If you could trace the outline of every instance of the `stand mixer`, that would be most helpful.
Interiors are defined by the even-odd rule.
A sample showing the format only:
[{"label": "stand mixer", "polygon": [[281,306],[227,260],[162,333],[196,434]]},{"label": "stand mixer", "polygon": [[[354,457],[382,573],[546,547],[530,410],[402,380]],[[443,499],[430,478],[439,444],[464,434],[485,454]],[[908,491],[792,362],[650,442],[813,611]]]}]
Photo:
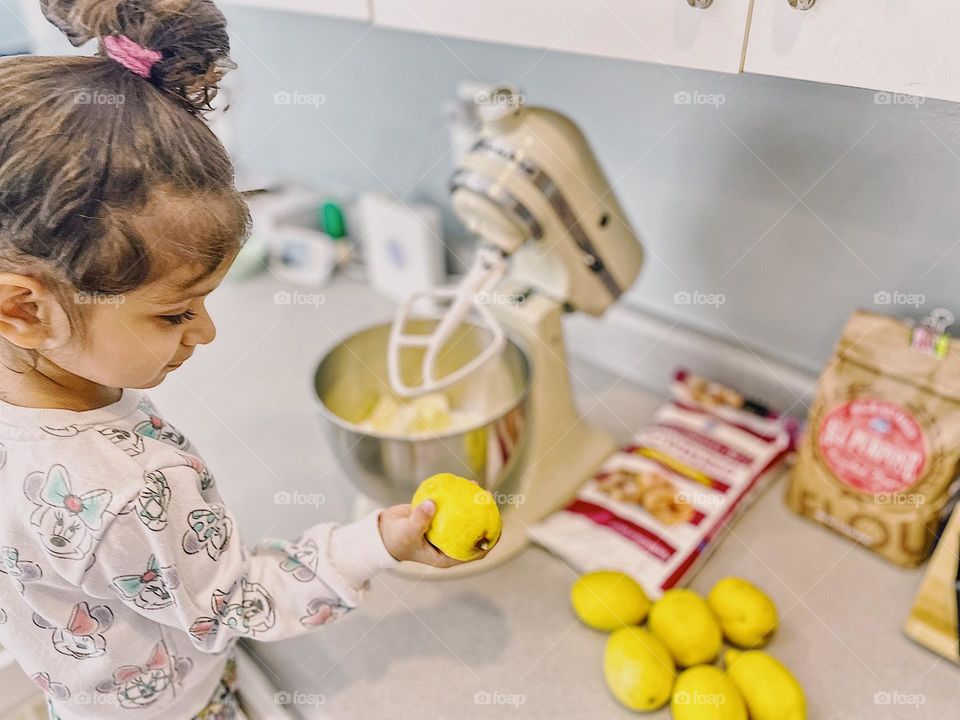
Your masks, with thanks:
[{"label": "stand mixer", "polygon": [[[477,142],[459,163],[450,183],[454,212],[480,240],[475,262],[458,286],[441,288],[414,297],[401,308],[392,326],[378,326],[353,336],[328,354],[317,369],[316,386],[331,443],[353,480],[376,503],[408,502],[418,482],[436,472],[453,472],[475,480],[502,501],[504,528],[499,544],[482,560],[442,571],[444,577],[481,571],[507,560],[527,545],[526,527],[562,506],[616,446],[612,437],[586,424],[574,407],[561,325],[564,312],[582,311],[598,317],[632,284],[642,263],[642,249],[583,134],[567,117],[549,109],[525,106],[514,88],[498,87],[478,109],[482,122]],[[469,427],[433,436],[404,437],[367,431],[358,424],[378,395],[409,398],[443,390],[453,406],[474,410],[480,419]],[[435,571],[418,565],[415,574],[433,576]]]}]

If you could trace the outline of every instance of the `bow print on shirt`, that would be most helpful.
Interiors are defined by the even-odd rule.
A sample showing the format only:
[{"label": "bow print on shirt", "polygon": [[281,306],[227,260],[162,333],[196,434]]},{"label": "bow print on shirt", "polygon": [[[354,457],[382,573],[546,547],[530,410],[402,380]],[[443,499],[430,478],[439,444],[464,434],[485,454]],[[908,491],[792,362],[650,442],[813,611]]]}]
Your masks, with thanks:
[{"label": "bow print on shirt", "polygon": [[65,685],[58,682],[52,681],[48,673],[44,672],[38,672],[31,675],[31,680],[48,695],[53,697],[58,700],[65,701],[69,699],[71,695],[69,688]]},{"label": "bow print on shirt", "polygon": [[198,474],[200,481],[200,487],[201,491],[208,490],[215,482],[212,474],[209,470],[204,462],[198,457],[194,455],[185,453],[179,453],[183,457],[187,465],[193,469]]},{"label": "bow print on shirt", "polygon": [[99,693],[115,693],[117,701],[121,707],[131,709],[144,708],[154,703],[169,691],[174,693],[185,675],[192,669],[193,663],[190,658],[172,656],[162,641],[155,645],[145,665],[141,666],[121,666],[115,670],[111,679],[100,682],[96,687]]},{"label": "bow print on shirt", "polygon": [[137,606],[147,610],[161,609],[176,603],[171,591],[179,586],[179,576],[175,568],[166,566],[161,567],[153,554],[148,560],[146,569],[143,573],[115,577],[112,582],[124,597],[134,602]]},{"label": "bow print on shirt", "polygon": [[106,651],[106,640],[102,633],[107,631],[113,623],[113,612],[105,605],[96,606],[91,609],[85,601],[74,606],[66,626],[61,627],[35,612],[33,616],[33,622],[38,627],[53,630],[52,641],[55,649],[62,654],[83,660],[102,656]]},{"label": "bow print on shirt", "polygon": [[113,496],[107,489],[97,489],[81,494],[73,493],[67,469],[57,463],[45,474],[39,471],[29,474],[24,482],[24,494],[37,505],[31,516],[31,523],[36,529],[45,550],[53,556],[68,559],[85,559],[92,548],[96,532],[102,529],[107,507]]}]

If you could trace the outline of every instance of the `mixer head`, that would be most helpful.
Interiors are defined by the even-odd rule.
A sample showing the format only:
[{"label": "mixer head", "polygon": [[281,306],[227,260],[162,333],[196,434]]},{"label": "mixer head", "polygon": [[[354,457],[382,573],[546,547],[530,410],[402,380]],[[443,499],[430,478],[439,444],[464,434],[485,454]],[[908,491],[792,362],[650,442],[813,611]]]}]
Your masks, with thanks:
[{"label": "mixer head", "polygon": [[[642,249],[583,134],[569,118],[548,109],[524,106],[518,93],[511,87],[502,87],[490,93],[478,108],[483,124],[478,141],[461,162],[451,181],[452,201],[455,212],[482,241],[476,262],[459,286],[419,294],[403,305],[392,326],[389,348],[390,385],[401,396],[410,397],[447,387],[480,367],[503,347],[505,337],[495,317],[479,298],[493,288],[506,271],[506,256],[511,256],[511,276],[566,307],[599,316],[634,282],[642,262]],[[489,327],[492,340],[490,346],[457,372],[439,379],[433,371],[441,350],[467,318]],[[408,385],[399,374],[401,352],[422,352],[422,380]],[[426,318],[438,320],[430,335],[410,335],[403,330],[409,320]]]},{"label": "mixer head", "polygon": [[453,209],[470,230],[512,255],[511,275],[569,308],[599,315],[634,282],[643,260],[642,248],[580,128],[564,115],[544,108],[525,107],[515,89],[506,86],[490,94],[480,109],[483,124],[478,142],[462,160],[451,181]]}]

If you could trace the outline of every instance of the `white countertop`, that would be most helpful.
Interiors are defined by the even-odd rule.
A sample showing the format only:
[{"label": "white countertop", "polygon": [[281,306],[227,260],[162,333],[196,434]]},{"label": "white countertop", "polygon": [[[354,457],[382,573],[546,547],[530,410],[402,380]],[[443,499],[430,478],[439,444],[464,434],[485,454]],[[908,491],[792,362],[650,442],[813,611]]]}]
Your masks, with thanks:
[{"label": "white countertop", "polygon": [[[252,647],[280,690],[300,695],[296,710],[305,718],[464,720],[471,718],[625,718],[637,716],[618,705],[604,686],[601,663],[605,636],[576,623],[567,602],[574,571],[534,546],[509,563],[484,575],[444,581],[416,581],[385,573],[374,580],[366,604],[334,624],[301,638]],[[312,522],[348,519],[354,492],[323,440],[312,394],[312,371],[326,348],[357,329],[392,318],[392,304],[344,277],[323,289],[323,304],[275,304],[274,293],[291,289],[265,274],[247,282],[223,285],[207,302],[220,331],[217,340],[151,392],[162,412],[199,446],[239,521],[243,540],[250,545],[268,536],[294,537]],[[718,579],[736,573],[763,587],[779,605],[783,624],[768,650],[794,670],[808,694],[811,718],[954,718],[960,705],[960,669],[911,643],[900,631],[922,573],[900,569],[786,510],[781,479],[741,518],[691,584],[703,593]],[[634,385],[605,372],[573,361],[575,393],[590,420],[624,440],[651,415],[661,400]],[[274,504],[277,492],[314,494],[316,506]],[[649,717],[668,718],[666,709]]]}]

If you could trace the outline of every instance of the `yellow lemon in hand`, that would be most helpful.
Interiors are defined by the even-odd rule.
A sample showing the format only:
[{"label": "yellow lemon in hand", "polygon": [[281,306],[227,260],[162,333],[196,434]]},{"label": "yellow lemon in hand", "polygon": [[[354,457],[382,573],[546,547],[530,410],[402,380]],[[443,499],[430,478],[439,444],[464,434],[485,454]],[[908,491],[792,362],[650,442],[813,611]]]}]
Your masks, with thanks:
[{"label": "yellow lemon in hand", "polygon": [[502,521],[497,504],[492,494],[467,479],[448,473],[440,473],[425,480],[420,484],[411,502],[414,508],[427,499],[433,500],[436,506],[436,512],[426,535],[428,541],[444,554],[457,560],[468,561],[476,559],[493,547],[499,540],[502,528]]}]

